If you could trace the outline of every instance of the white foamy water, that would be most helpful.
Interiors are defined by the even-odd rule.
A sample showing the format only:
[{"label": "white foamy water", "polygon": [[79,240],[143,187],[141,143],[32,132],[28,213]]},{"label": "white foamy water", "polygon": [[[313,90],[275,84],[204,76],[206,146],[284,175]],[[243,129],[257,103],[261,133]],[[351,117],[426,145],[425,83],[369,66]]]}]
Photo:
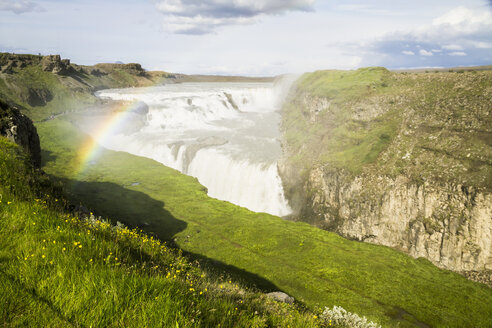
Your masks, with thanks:
[{"label": "white foamy water", "polygon": [[[281,216],[288,215],[291,211],[286,201],[277,168],[277,161],[281,155],[281,149],[278,141],[280,116],[279,111],[285,90],[282,86],[271,83],[182,83],[155,87],[105,90],[97,93],[98,97],[119,100],[132,100],[145,102],[149,108],[148,114],[134,115],[135,119],[130,127],[120,129],[100,142],[104,147],[154,159],[168,166],[195,177],[206,187],[210,196],[242,206],[258,212],[265,212]],[[91,120],[103,118],[94,116],[80,126],[91,135]]]}]

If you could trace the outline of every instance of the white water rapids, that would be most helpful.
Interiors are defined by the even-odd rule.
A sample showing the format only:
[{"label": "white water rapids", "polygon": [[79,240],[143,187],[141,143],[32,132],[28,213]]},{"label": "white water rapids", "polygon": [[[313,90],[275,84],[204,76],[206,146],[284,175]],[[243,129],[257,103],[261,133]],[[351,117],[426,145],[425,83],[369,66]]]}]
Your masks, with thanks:
[{"label": "white water rapids", "polygon": [[[208,190],[208,196],[231,202],[257,212],[265,212],[280,216],[284,216],[292,212],[286,201],[277,168],[277,161],[281,155],[281,148],[278,141],[280,116],[279,110],[286,90],[286,84],[262,83],[182,83],[144,88],[114,89],[100,91],[96,94],[101,98],[117,100],[131,100],[145,102],[150,109],[146,115],[134,115],[142,118],[142,123],[130,130],[118,131],[101,140],[101,145],[107,148],[150,158],[184,173],[196,177]],[[90,134],[91,130],[87,124],[82,124],[82,128]]]}]

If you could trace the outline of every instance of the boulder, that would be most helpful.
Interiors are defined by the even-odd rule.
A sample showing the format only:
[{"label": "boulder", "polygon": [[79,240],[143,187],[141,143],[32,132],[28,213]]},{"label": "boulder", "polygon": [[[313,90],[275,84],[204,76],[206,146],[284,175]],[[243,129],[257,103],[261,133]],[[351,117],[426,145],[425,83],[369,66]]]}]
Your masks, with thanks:
[{"label": "boulder", "polygon": [[9,105],[1,100],[0,101],[0,135],[4,136],[21,146],[30,156],[33,163],[34,167],[39,168],[41,165],[41,152],[39,136],[38,136],[37,131],[32,121],[26,116],[20,113],[18,109]]},{"label": "boulder", "polygon": [[294,303],[294,298],[290,296],[285,293],[281,292],[272,292],[267,294],[266,295],[266,296],[276,301],[285,303],[292,304]]}]

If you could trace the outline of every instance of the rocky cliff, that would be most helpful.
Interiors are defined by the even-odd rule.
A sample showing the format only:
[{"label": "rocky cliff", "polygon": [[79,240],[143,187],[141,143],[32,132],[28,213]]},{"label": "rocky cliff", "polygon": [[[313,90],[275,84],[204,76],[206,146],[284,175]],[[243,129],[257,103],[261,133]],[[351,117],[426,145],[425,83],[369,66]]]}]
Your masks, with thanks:
[{"label": "rocky cliff", "polygon": [[38,136],[37,131],[31,120],[26,116],[20,113],[19,109],[12,107],[0,100],[0,135],[4,136],[21,146],[30,156],[35,168],[36,166],[38,169],[41,165],[41,153],[39,136]]},{"label": "rocky cliff", "polygon": [[441,267],[460,271],[492,269],[491,245],[492,235],[492,194],[481,192],[469,186],[426,182],[422,184],[415,184],[403,175],[395,178],[370,175],[361,175],[349,178],[338,172],[327,172],[320,168],[311,170],[305,187],[312,192],[306,200],[312,215],[322,222],[323,227],[336,231],[346,237],[396,248],[416,257],[424,257]]},{"label": "rocky cliff", "polygon": [[171,76],[167,72],[147,71],[139,64],[134,63],[124,64],[99,64],[92,66],[86,66],[73,64],[67,59],[63,59],[58,55],[50,55],[46,56],[22,54],[0,53],[0,98],[11,104],[16,104],[26,114],[35,121],[41,120],[60,113],[73,111],[91,106],[99,101],[92,95],[95,91],[107,88],[121,88],[156,85]]},{"label": "rocky cliff", "polygon": [[303,220],[357,240],[385,245],[401,250],[415,257],[424,257],[441,267],[459,271],[492,271],[492,147],[492,124],[490,112],[492,108],[492,72],[406,74],[389,72],[383,69],[366,69],[353,72],[316,72],[303,76],[292,91],[284,109],[282,126],[285,157],[279,168],[284,181],[287,196],[296,210],[294,219]]}]

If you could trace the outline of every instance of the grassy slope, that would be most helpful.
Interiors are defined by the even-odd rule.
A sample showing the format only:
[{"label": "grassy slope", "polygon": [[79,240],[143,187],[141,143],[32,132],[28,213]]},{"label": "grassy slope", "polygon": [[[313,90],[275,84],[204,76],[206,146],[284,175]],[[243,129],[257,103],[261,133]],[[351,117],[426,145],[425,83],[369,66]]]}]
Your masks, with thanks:
[{"label": "grassy slope", "polygon": [[113,227],[106,222],[81,220],[63,211],[62,199],[56,197],[49,183],[32,171],[17,146],[0,137],[0,325],[8,327],[26,326],[49,327],[81,326],[86,327],[260,327],[274,326],[291,327],[316,327],[318,323],[314,315],[308,312],[301,312],[294,306],[275,303],[259,293],[247,290],[230,281],[218,277],[185,260],[180,254],[158,241],[135,230]]},{"label": "grassy slope", "polygon": [[[148,72],[146,76],[139,76],[133,75],[126,71],[121,69],[106,70],[105,75],[99,76],[95,76],[84,72],[72,74],[68,76],[60,76],[47,72],[43,71],[41,66],[32,65],[21,69],[16,67],[14,74],[0,74],[0,97],[7,101],[21,106],[29,117],[35,121],[44,119],[50,115],[80,109],[96,103],[97,99],[92,94],[93,90],[105,88],[120,88],[134,86],[148,86],[158,82],[165,77],[168,73],[160,72]],[[54,98],[44,106],[31,106],[27,101],[27,97],[30,89],[34,90],[49,91]],[[104,65],[99,69],[104,71]],[[92,67],[85,67],[88,70]]]},{"label": "grassy slope", "polygon": [[[321,165],[335,170],[342,169],[354,174],[363,172],[394,176],[402,174],[417,182],[425,179],[467,185],[490,190],[492,183],[492,148],[490,142],[492,138],[492,118],[489,114],[492,103],[492,71],[455,73],[422,73],[418,74],[392,73],[382,68],[366,68],[353,71],[319,71],[302,76],[292,97],[285,107],[282,125],[289,164],[305,172],[314,166]],[[311,121],[308,105],[298,100],[305,96],[324,98],[331,104],[322,110]],[[378,113],[368,118],[361,118],[359,114],[368,114],[375,109]]]},{"label": "grassy slope", "polygon": [[486,287],[469,281],[457,274],[439,269],[424,260],[415,260],[390,248],[345,240],[335,234],[315,228],[303,223],[288,222],[270,215],[254,213],[226,202],[208,198],[202,186],[193,178],[185,176],[156,162],[124,153],[103,150],[95,165],[90,166],[83,174],[77,175],[77,152],[86,137],[68,122],[58,119],[37,125],[47,160],[44,167],[48,173],[59,178],[72,187],[73,196],[100,213],[119,219],[130,225],[149,224],[146,228],[164,239],[174,237],[178,246],[195,257],[204,257],[223,264],[235,274],[249,281],[253,280],[261,286],[272,288],[271,284],[295,297],[310,307],[338,305],[386,325],[406,327],[421,322],[437,327],[492,326],[490,311],[492,291]]}]

